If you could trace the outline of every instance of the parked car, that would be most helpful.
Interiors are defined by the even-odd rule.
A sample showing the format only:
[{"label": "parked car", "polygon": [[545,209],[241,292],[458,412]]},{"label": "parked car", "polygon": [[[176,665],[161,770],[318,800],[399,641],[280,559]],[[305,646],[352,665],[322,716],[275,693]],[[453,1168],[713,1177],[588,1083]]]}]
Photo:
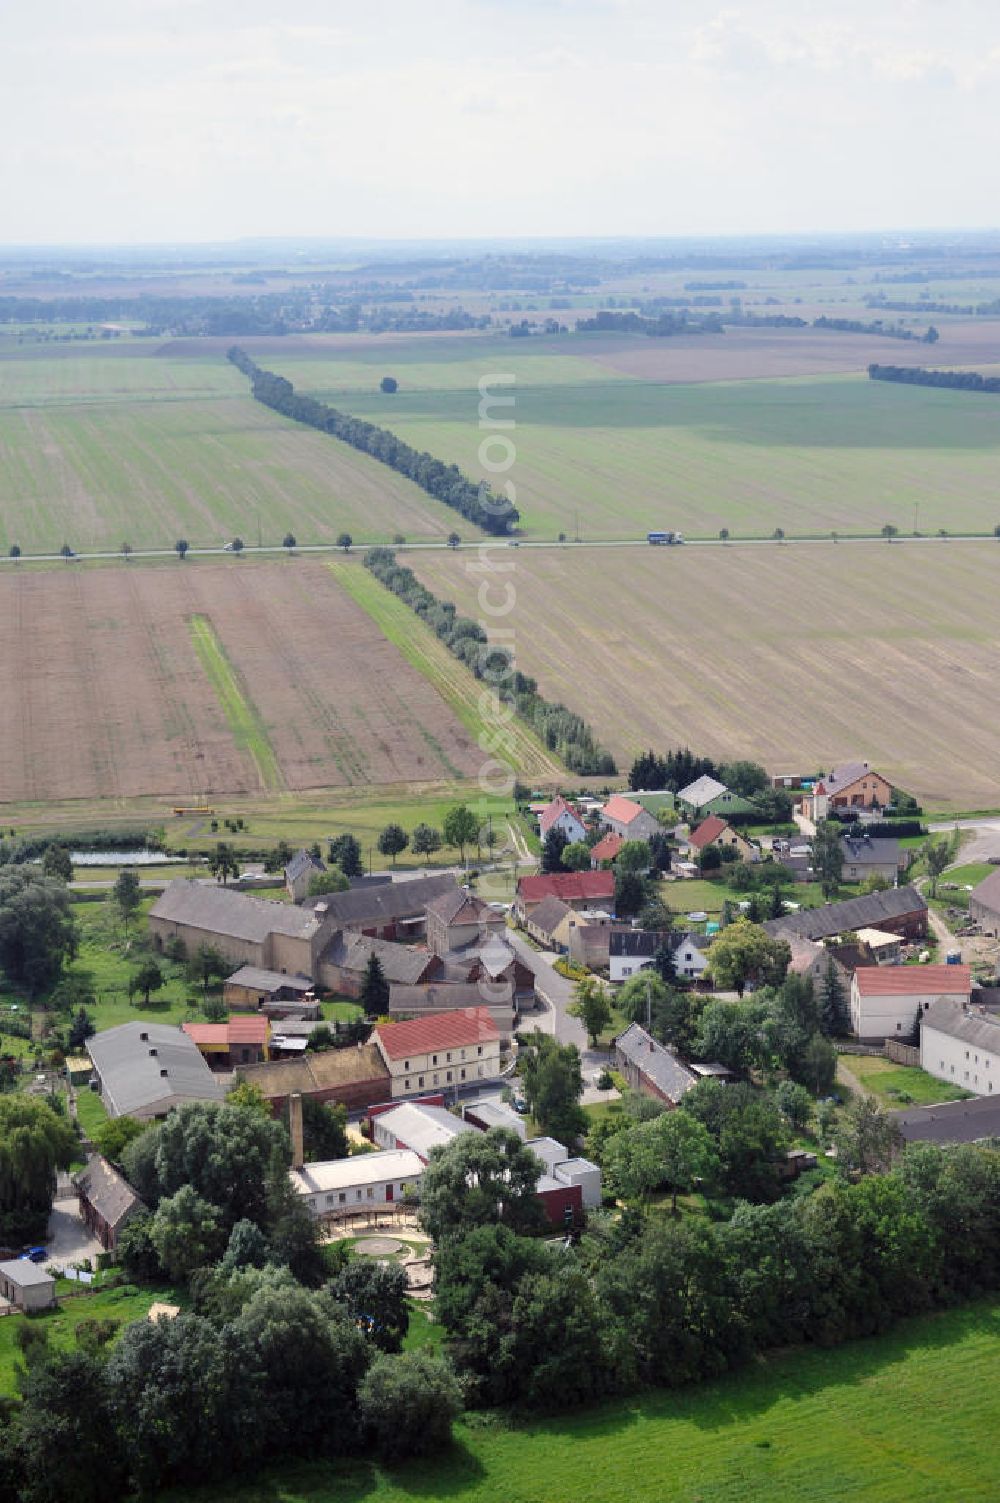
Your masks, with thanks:
[{"label": "parked car", "polygon": [[45,1262],[47,1258],[47,1249],[43,1246],[36,1246],[27,1250],[21,1257],[32,1262],[38,1264]]}]

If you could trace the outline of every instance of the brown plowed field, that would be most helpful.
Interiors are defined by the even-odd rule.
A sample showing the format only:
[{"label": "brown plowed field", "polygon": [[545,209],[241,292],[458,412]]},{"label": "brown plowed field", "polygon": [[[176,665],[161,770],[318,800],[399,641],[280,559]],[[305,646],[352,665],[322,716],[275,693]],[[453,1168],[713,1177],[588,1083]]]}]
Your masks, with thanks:
[{"label": "brown plowed field", "polygon": [[275,752],[284,785],[293,790],[453,778],[476,773],[482,758],[466,730],[430,684],[409,665],[338,585],[323,563],[228,564],[49,572],[9,571],[0,576],[0,702],[3,706],[3,751],[0,757],[0,802],[157,796],[194,802],[202,796],[258,791],[260,785],[253,759],[237,745],[228,717],[193,647],[190,620],[195,614],[209,619],[242,692]]}]

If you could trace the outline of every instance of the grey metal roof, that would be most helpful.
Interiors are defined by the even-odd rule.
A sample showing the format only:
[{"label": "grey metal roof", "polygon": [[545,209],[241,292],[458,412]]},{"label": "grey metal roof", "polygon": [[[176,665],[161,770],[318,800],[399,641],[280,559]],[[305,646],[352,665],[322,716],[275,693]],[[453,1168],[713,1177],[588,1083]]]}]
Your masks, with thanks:
[{"label": "grey metal roof", "polygon": [[685,803],[695,807],[700,807],[728,791],[726,785],[707,774],[703,774],[676,794],[676,801]]},{"label": "grey metal roof", "polygon": [[926,1141],[944,1144],[971,1142],[1000,1136],[1000,1098],[987,1096],[925,1107],[910,1107],[890,1114],[907,1142]]},{"label": "grey metal roof", "polygon": [[610,957],[629,958],[652,958],[668,936],[656,931],[632,930],[615,930],[610,933],[609,944],[609,953]]},{"label": "grey metal roof", "polygon": [[396,1138],[399,1144],[412,1150],[426,1160],[433,1148],[445,1145],[464,1134],[478,1131],[472,1124],[454,1116],[443,1108],[406,1102],[379,1115],[376,1121],[384,1125]]},{"label": "grey metal roof", "polygon": [[970,897],[970,902],[977,901],[995,912],[1000,913],[1000,867],[994,871],[989,873],[980,883],[976,885]]},{"label": "grey metal roof", "polygon": [[226,984],[238,985],[264,992],[276,992],[286,988],[295,991],[307,992],[313,988],[313,983],[308,977],[301,975],[290,975],[248,965],[242,967],[226,980]]},{"label": "grey metal roof", "polygon": [[961,1003],[945,998],[938,998],[922,1013],[921,1028],[932,1028],[941,1033],[990,1052],[1000,1052],[1000,1018],[977,1009],[967,1008]]},{"label": "grey metal roof", "polygon": [[364,972],[373,953],[377,956],[386,981],[416,985],[437,962],[436,957],[427,950],[383,940],[369,938],[348,930],[338,932],[324,952],[321,961],[358,973]]},{"label": "grey metal roof", "polygon": [[616,1050],[642,1074],[649,1078],[670,1101],[678,1102],[697,1082],[697,1077],[673,1053],[658,1042],[638,1024],[632,1024],[616,1041]]},{"label": "grey metal roof", "polygon": [[344,892],[326,894],[310,901],[310,905],[325,905],[325,914],[341,926],[351,928],[381,925],[402,918],[423,916],[428,902],[456,887],[456,879],[453,873],[442,873],[388,884],[360,887]]},{"label": "grey metal roof", "polygon": [[764,923],[764,930],[773,937],[784,937],[796,934],[804,938],[817,940],[867,927],[878,928],[888,919],[895,919],[915,913],[926,912],[927,903],[913,886],[904,886],[799,911]]},{"label": "grey metal roof", "polygon": [[321,873],[326,871],[326,867],[323,861],[304,849],[299,849],[292,857],[284,869],[284,874],[288,882],[295,882],[300,877],[310,872]]},{"label": "grey metal roof", "polygon": [[112,1228],[119,1226],[129,1212],[142,1204],[139,1196],[123,1176],[100,1153],[89,1156],[86,1168],[74,1177],[74,1182],[78,1190]]},{"label": "grey metal roof", "polygon": [[151,917],[262,945],[271,932],[306,938],[318,929],[319,921],[313,912],[297,905],[265,899],[231,889],[216,883],[180,877],[171,882],[149,911]]},{"label": "grey metal roof", "polygon": [[54,1287],[54,1277],[28,1258],[0,1261],[0,1273],[21,1287],[48,1285]]},{"label": "grey metal roof", "polygon": [[164,1113],[177,1105],[194,1100],[223,1101],[225,1094],[223,1086],[212,1073],[193,1041],[179,1028],[153,1022],[129,1022],[93,1035],[85,1044],[101,1080],[103,1098],[112,1116]]},{"label": "grey metal roof", "polygon": [[389,1009],[391,1013],[400,1013],[424,1011],[441,1012],[477,1006],[502,1007],[513,1008],[513,984],[508,982],[489,982],[485,993],[481,982],[432,983],[421,985],[394,984],[390,986]]},{"label": "grey metal roof", "polygon": [[843,836],[841,842],[845,859],[857,864],[899,865],[899,842],[898,838],[869,837],[865,836],[857,837]]}]

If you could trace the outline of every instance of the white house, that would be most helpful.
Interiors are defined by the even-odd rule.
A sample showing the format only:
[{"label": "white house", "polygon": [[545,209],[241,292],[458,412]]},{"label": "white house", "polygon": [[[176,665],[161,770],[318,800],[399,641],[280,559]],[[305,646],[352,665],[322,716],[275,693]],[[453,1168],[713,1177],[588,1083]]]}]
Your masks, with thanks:
[{"label": "white house", "polygon": [[456,1137],[478,1130],[473,1124],[457,1117],[441,1107],[422,1103],[406,1102],[372,1117],[372,1134],[376,1144],[384,1148],[404,1148],[416,1153],[423,1163],[427,1162],[433,1147],[449,1145]]},{"label": "white house", "polygon": [[499,1076],[501,1048],[500,1033],[487,1006],[465,1008],[377,1026],[371,1036],[389,1071],[392,1099],[421,1091],[481,1083]]},{"label": "white house", "polygon": [[1000,1094],[1000,1019],[982,1009],[943,999],[930,1003],[921,1020],[920,1052],[922,1069],[937,1078],[979,1095]]},{"label": "white house", "polygon": [[928,965],[924,966],[870,966],[857,968],[851,981],[851,1022],[854,1033],[861,1039],[877,1039],[908,1035],[914,1028],[918,1012],[939,999],[968,1004],[971,992],[971,971],[968,965]]},{"label": "white house", "polygon": [[609,938],[609,977],[612,983],[621,982],[651,966],[660,945],[667,944],[672,950],[676,975],[680,979],[699,980],[708,966],[707,954],[696,943],[692,935],[685,933],[668,933],[624,929],[611,931]]},{"label": "white house", "polygon": [[560,794],[544,808],[539,816],[539,832],[543,840],[555,828],[565,835],[568,842],[574,843],[584,841],[587,833],[585,825],[576,810]]},{"label": "white house", "polygon": [[425,1165],[417,1154],[408,1149],[397,1149],[377,1153],[354,1155],[344,1159],[311,1163],[288,1172],[292,1186],[314,1216],[337,1216],[398,1203],[417,1190]]}]

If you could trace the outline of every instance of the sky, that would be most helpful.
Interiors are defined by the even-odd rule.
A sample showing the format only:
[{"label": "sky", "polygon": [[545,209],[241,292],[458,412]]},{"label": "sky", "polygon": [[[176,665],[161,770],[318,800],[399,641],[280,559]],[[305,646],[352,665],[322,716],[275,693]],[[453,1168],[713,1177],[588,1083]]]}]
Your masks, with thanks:
[{"label": "sky", "polygon": [[299,0],[283,8],[253,0],[0,0],[4,63],[0,110],[0,244],[94,244],[216,240],[267,235],[379,238],[742,234],[995,226],[1000,218],[1000,6],[993,0],[765,0],[385,0]]}]

